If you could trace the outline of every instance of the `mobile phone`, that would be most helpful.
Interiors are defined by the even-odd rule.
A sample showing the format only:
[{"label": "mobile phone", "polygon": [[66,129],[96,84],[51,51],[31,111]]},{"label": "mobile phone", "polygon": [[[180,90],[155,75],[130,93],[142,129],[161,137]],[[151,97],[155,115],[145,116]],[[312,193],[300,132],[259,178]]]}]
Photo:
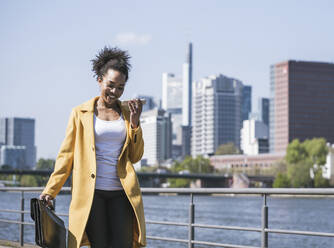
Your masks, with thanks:
[{"label": "mobile phone", "polygon": [[[131,100],[126,100],[121,102],[122,106],[128,107],[126,106],[128,106],[128,102]],[[146,99],[140,99],[140,100],[144,106],[145,103],[146,105]]]}]

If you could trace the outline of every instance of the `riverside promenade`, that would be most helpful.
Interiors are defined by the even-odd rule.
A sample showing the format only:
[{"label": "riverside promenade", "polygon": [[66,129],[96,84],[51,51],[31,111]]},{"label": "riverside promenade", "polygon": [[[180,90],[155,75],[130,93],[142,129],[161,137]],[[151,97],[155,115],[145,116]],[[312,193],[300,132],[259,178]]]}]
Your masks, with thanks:
[{"label": "riverside promenade", "polygon": [[[257,248],[278,247],[282,248],[295,247],[320,247],[332,247],[334,235],[334,226],[331,220],[333,216],[333,203],[334,189],[327,188],[308,189],[304,188],[296,189],[251,188],[243,189],[219,188],[141,188],[144,198],[144,205],[146,217],[148,247],[165,247],[169,246],[178,247],[212,247]],[[18,243],[0,243],[3,247],[37,247],[24,245],[28,242],[33,243],[34,233],[33,224],[29,218],[24,218],[24,214],[29,215],[30,211],[28,203],[34,192],[39,193],[43,188],[7,187],[0,187],[0,193],[2,197],[0,204],[0,213],[4,213],[0,219],[0,223],[4,228],[2,239],[19,240]],[[66,207],[70,201],[70,187],[63,187],[63,195],[59,195],[56,205],[60,215],[66,219],[68,216]],[[23,235],[26,225],[30,226],[30,235]],[[8,229],[3,223],[11,223],[12,229]],[[10,220],[7,215],[13,214]],[[19,242],[21,246],[16,246]]]},{"label": "riverside promenade", "polygon": [[0,248],[7,248],[20,247],[33,248],[37,248],[40,247],[35,245],[29,244],[24,244],[24,246],[21,246],[19,242],[10,241],[6,240],[0,240]]}]

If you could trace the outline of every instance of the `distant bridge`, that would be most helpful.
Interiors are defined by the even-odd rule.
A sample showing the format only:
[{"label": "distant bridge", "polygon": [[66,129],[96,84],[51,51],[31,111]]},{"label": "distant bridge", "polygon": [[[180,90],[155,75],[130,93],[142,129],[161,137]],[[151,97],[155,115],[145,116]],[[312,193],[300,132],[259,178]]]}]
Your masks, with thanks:
[{"label": "distant bridge", "polygon": [[[182,174],[174,173],[168,173],[146,172],[136,172],[142,186],[147,187],[157,186],[162,181],[164,181],[169,178],[181,178],[186,179],[201,180],[201,187],[229,187],[233,179],[233,175],[229,174],[219,175],[221,174],[186,173]],[[53,170],[0,170],[0,174],[13,175],[31,175],[50,176]],[[265,185],[271,187],[272,184],[275,178],[272,176],[247,176],[250,182],[261,182]]]}]

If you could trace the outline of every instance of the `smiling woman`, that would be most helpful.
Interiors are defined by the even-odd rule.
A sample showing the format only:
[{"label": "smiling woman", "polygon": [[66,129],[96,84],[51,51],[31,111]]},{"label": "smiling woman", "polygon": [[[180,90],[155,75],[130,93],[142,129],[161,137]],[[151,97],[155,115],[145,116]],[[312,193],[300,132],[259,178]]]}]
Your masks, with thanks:
[{"label": "smiling woman", "polygon": [[130,57],[127,52],[116,48],[104,47],[92,61],[94,71],[100,90],[100,96],[97,96],[73,109],[68,124],[65,137],[56,160],[55,168],[40,198],[51,204],[50,200],[56,197],[68,176],[72,173],[72,198],[69,214],[69,225],[68,248],[77,248],[87,245],[93,247],[134,248],[146,246],[146,231],[142,196],[139,183],[132,164],[140,160],[143,154],[144,144],[139,120],[142,109],[142,102],[138,99],[129,100],[126,107],[119,99],[124,91],[130,67],[129,61]]}]

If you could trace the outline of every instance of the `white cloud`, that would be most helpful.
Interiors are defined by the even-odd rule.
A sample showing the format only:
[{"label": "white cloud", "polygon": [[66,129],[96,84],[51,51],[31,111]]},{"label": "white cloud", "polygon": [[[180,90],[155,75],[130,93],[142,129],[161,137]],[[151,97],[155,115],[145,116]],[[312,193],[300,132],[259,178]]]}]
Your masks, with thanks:
[{"label": "white cloud", "polygon": [[134,45],[132,44],[139,45],[146,45],[152,40],[152,36],[149,34],[138,34],[131,32],[123,32],[125,33],[121,33],[117,34],[115,39],[116,43],[118,43],[122,45]]}]

